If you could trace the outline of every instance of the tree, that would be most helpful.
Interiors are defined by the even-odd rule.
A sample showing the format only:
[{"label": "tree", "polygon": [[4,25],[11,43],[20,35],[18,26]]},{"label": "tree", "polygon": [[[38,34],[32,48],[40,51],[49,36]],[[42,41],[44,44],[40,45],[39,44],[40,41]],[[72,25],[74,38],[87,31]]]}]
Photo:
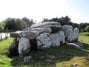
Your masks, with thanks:
[{"label": "tree", "polygon": [[68,24],[71,25],[71,19],[67,16],[59,18],[58,17],[50,19],[47,19],[47,18],[42,21],[43,22],[52,22],[50,21],[58,22],[62,25]]},{"label": "tree", "polygon": [[27,26],[26,22],[20,19],[14,18],[7,18],[5,21],[5,30],[8,29],[8,30],[12,30],[16,31],[17,30],[21,30],[27,27]]},{"label": "tree", "polygon": [[5,31],[6,29],[11,30],[17,30],[16,27],[16,23],[14,18],[7,18],[5,21]]},{"label": "tree", "polygon": [[5,23],[4,22],[0,22],[0,29],[4,29],[5,25]]},{"label": "tree", "polygon": [[27,26],[26,22],[20,19],[16,19],[16,26],[17,30],[21,30],[27,27]]},{"label": "tree", "polygon": [[88,32],[89,32],[89,26],[88,24],[85,28],[85,31]]},{"label": "tree", "polygon": [[80,31],[85,32],[86,23],[80,23]]},{"label": "tree", "polygon": [[31,20],[25,17],[21,19],[23,20],[27,23],[27,27],[29,27],[34,23],[32,18]]},{"label": "tree", "polygon": [[80,25],[76,23],[72,23],[73,28],[78,27],[78,29],[80,29]]}]

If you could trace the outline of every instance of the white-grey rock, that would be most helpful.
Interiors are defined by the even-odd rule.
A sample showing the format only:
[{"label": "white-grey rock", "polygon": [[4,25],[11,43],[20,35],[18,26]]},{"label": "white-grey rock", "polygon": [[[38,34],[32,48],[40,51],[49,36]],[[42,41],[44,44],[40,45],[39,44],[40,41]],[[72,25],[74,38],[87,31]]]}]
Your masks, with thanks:
[{"label": "white-grey rock", "polygon": [[74,28],[74,30],[70,29],[69,29],[65,32],[67,32],[66,39],[67,37],[67,42],[72,42],[77,41],[77,40],[79,36],[79,29],[78,28]]},{"label": "white-grey rock", "polygon": [[38,46],[42,46],[42,48],[48,48],[52,46],[60,46],[61,41],[63,43],[65,43],[65,39],[64,32],[62,31],[57,32],[59,33],[51,34],[47,33],[43,33],[38,36],[37,35],[37,40]]},{"label": "white-grey rock", "polygon": [[76,41],[79,37],[79,29],[78,28],[74,28],[73,34],[74,38],[73,36],[73,41]]},{"label": "white-grey rock", "polygon": [[64,32],[63,31],[59,31],[59,32],[54,34],[50,34],[50,39],[52,42],[52,46],[60,46],[61,41],[63,43],[65,43],[65,39]]},{"label": "white-grey rock", "polygon": [[32,56],[28,56],[24,57],[24,63],[29,63],[31,60]]},{"label": "white-grey rock", "polygon": [[62,32],[63,30],[66,38],[68,35],[67,33],[68,29],[72,29],[73,31],[73,27],[70,25],[63,25],[62,28]]},{"label": "white-grey rock", "polygon": [[45,22],[43,23],[34,24],[30,27],[33,28],[49,28],[54,26],[57,27],[61,26],[59,22]]},{"label": "white-grey rock", "polygon": [[56,34],[52,34],[49,36],[52,43],[52,46],[59,46],[60,44],[59,37],[58,33],[54,33]]},{"label": "white-grey rock", "polygon": [[70,47],[68,48],[76,48],[80,49],[83,48],[83,44],[82,44],[79,42],[75,42],[73,43],[68,43],[66,44]]},{"label": "white-grey rock", "polygon": [[10,33],[10,37],[16,38],[21,37],[21,35],[22,31],[15,31],[17,32],[12,32]]},{"label": "white-grey rock", "polygon": [[80,46],[80,48],[83,48],[83,44],[77,41],[73,43],[78,44],[76,45]]},{"label": "white-grey rock", "polygon": [[50,34],[50,39],[52,42],[52,46],[60,46],[60,39],[58,33],[54,33],[56,34]]},{"label": "white-grey rock", "polygon": [[73,39],[74,36],[73,35],[73,30],[71,29],[69,29],[66,31],[67,35],[66,33],[66,38],[67,42],[73,42],[74,37]]},{"label": "white-grey rock", "polygon": [[58,33],[59,35],[60,41],[63,43],[65,43],[65,36],[63,31],[59,31]]},{"label": "white-grey rock", "polygon": [[22,33],[22,37],[29,38],[27,39],[32,39],[36,38],[37,35],[39,35],[39,31],[34,31],[36,30],[32,31],[23,31]]},{"label": "white-grey rock", "polygon": [[32,28],[31,31],[38,31],[40,33],[44,33],[42,32],[49,33],[51,32],[51,29],[49,28]]},{"label": "white-grey rock", "polygon": [[29,31],[33,28],[29,27],[25,27],[27,28],[23,29],[23,31]]},{"label": "white-grey rock", "polygon": [[26,31],[35,31],[33,30],[38,31],[41,33],[44,32],[50,33],[51,32],[52,33],[60,30],[61,28],[62,30],[62,25],[61,27],[60,23],[56,22],[46,22],[42,23],[34,24],[32,26],[25,29],[23,30]]},{"label": "white-grey rock", "polygon": [[[19,40],[19,44],[22,44],[22,45],[18,45],[21,46],[21,48],[19,47],[20,49],[19,49],[19,53],[21,53],[21,52],[23,50],[23,51],[27,49],[30,48],[30,44],[29,47],[27,48],[28,45],[28,43],[27,44],[25,42],[28,42],[28,40],[24,39],[23,38],[26,38],[29,39],[29,40],[36,39],[37,40],[37,46],[39,48],[41,47],[41,48],[48,48],[52,46],[60,46],[60,45],[62,43],[62,44],[65,43],[65,41],[67,41],[67,42],[73,42],[73,41],[76,41],[78,38],[79,37],[79,29],[78,28],[74,28],[74,30],[73,30],[73,27],[71,25],[64,25],[62,27],[59,22],[44,22],[44,23],[33,24],[31,27],[28,27],[28,28],[24,29],[24,31],[21,33],[21,36],[22,38]],[[20,43],[22,40],[25,41],[24,43],[22,42],[22,43]],[[26,44],[25,46],[26,48],[23,48],[24,45],[23,44]],[[77,47],[78,47],[78,44]],[[66,39],[66,40],[65,39]],[[25,41],[26,40],[26,41]]]},{"label": "white-grey rock", "polygon": [[19,39],[18,50],[19,54],[22,54],[23,52],[24,51],[29,50],[30,46],[30,44],[29,39],[22,37]]},{"label": "white-grey rock", "polygon": [[49,48],[52,44],[49,37],[49,33],[44,33],[40,34],[38,37],[37,35],[37,40],[38,46],[42,46],[42,48]]}]

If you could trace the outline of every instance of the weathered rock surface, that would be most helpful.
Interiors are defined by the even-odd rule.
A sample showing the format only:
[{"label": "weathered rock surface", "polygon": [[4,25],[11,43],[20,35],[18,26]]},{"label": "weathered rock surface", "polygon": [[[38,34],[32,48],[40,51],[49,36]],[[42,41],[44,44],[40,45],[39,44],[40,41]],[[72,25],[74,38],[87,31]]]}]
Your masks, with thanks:
[{"label": "weathered rock surface", "polygon": [[68,35],[67,31],[70,29],[73,30],[73,27],[70,25],[63,25],[62,30],[62,32],[63,30],[66,38]]},{"label": "weathered rock surface", "polygon": [[57,32],[59,33],[52,34],[50,35],[50,39],[52,43],[52,46],[60,46],[61,41],[63,43],[65,43],[65,39],[64,32],[62,31]]},{"label": "weathered rock surface", "polygon": [[10,33],[10,37],[12,37],[16,38],[21,37],[21,32],[23,31],[15,31],[17,32],[12,32]]},{"label": "weathered rock surface", "polygon": [[51,28],[32,28],[31,31],[38,31],[40,33],[45,33],[43,32],[50,33],[51,33],[52,29],[51,31]]},{"label": "weathered rock surface", "polygon": [[49,33],[43,33],[38,36],[37,37],[38,45],[42,47],[43,48],[47,48],[51,47],[52,43],[49,37]]},{"label": "weathered rock surface", "polygon": [[30,47],[30,44],[29,39],[22,37],[19,39],[18,50],[19,54],[22,54],[24,52],[29,51]]},{"label": "weathered rock surface", "polygon": [[29,63],[31,60],[32,56],[28,56],[24,57],[24,62],[25,64],[29,64]]},{"label": "weathered rock surface", "polygon": [[61,26],[60,23],[56,22],[45,22],[43,23],[35,24],[30,27],[33,28],[48,28],[53,27],[57,27]]},{"label": "weathered rock surface", "polygon": [[39,33],[38,31],[23,31],[21,34],[21,36],[29,39],[32,39],[37,38],[35,37],[40,34]]},{"label": "weathered rock surface", "polygon": [[76,42],[72,43],[67,43],[68,47],[71,48],[76,48],[80,49],[83,48],[83,44],[82,44],[79,42]]},{"label": "weathered rock surface", "polygon": [[74,35],[74,41],[77,41],[79,37],[79,29],[78,28],[74,28],[73,37]]},{"label": "weathered rock surface", "polygon": [[73,42],[73,36],[74,38],[73,34],[73,30],[71,29],[69,29],[65,32],[67,33],[66,36],[66,41],[69,42]]},{"label": "weathered rock surface", "polygon": [[81,44],[77,42],[76,44],[76,42],[79,36],[79,29],[77,28],[72,29],[74,28],[70,25],[65,25],[61,26],[60,23],[56,22],[45,22],[43,23],[35,24],[30,27],[29,27],[25,29],[19,33],[16,33],[16,34],[17,36],[15,36],[14,34],[14,37],[18,38],[16,37],[18,36],[20,38],[19,40],[18,49],[19,54],[23,54],[22,53],[30,50],[31,48],[33,50],[37,48],[38,49],[50,48],[51,46],[53,47],[57,46],[55,47],[60,47],[60,45],[62,45],[67,42],[69,46],[73,45],[71,46],[78,48],[83,48],[81,47],[82,45]]}]

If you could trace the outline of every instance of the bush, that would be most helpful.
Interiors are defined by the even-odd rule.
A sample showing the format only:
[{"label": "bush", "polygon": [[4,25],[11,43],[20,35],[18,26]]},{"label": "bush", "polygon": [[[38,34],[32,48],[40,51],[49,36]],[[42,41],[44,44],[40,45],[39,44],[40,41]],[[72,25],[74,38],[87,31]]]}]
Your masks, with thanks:
[{"label": "bush", "polygon": [[85,29],[86,32],[89,32],[89,26],[86,26]]},{"label": "bush", "polygon": [[5,30],[12,30],[16,31],[17,30],[21,30],[27,27],[27,26],[26,22],[20,19],[14,18],[9,18],[5,20]]},{"label": "bush", "polygon": [[4,22],[0,22],[0,29],[4,29],[5,23]]}]

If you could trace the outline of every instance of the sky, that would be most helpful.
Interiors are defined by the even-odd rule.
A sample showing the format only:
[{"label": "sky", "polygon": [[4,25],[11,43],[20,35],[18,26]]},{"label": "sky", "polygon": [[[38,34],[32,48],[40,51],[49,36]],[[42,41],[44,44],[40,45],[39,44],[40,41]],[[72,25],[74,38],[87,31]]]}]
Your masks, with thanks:
[{"label": "sky", "polygon": [[30,19],[33,19],[38,22],[41,21],[42,21],[43,18],[50,18],[48,19],[52,18],[65,16],[69,16],[70,17],[72,22],[78,23],[85,22],[89,22],[89,13],[88,15],[89,11],[89,0],[0,0],[0,21],[5,20],[5,19],[10,17],[13,18],[19,18],[26,17]]}]

